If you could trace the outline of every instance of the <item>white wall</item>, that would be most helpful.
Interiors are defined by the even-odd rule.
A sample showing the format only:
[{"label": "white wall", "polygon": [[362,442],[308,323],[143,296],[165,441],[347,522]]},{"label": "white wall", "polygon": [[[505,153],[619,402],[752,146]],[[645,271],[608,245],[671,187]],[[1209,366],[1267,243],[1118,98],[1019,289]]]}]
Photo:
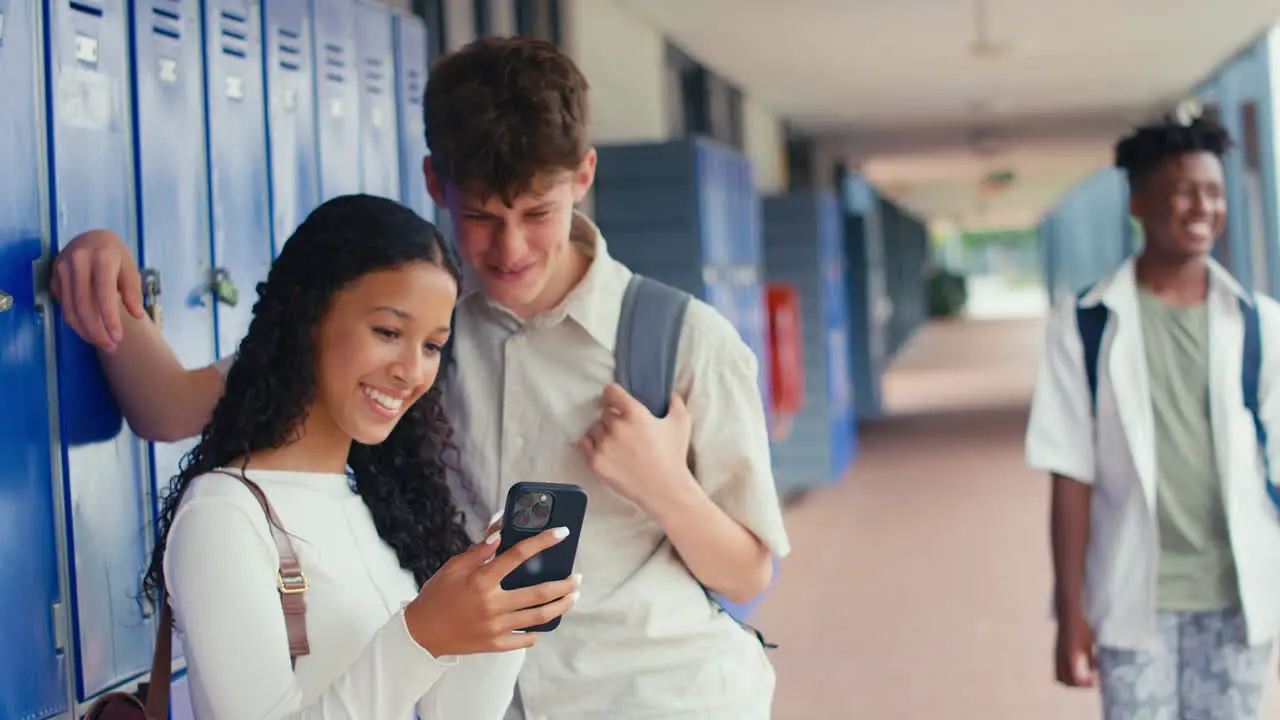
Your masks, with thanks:
[{"label": "white wall", "polygon": [[785,162],[785,134],[779,118],[749,94],[745,94],[743,102],[744,149],[752,164],[756,185],[762,195],[784,192],[787,184],[787,170]]},{"label": "white wall", "polygon": [[445,50],[450,51],[458,49],[475,39],[474,6],[472,0],[445,0],[444,7],[445,23]]},{"label": "white wall", "polygon": [[669,138],[666,108],[665,77],[665,41],[661,33],[611,0],[562,0],[562,15],[565,19],[566,45],[591,85],[592,141],[596,143],[659,141]]}]

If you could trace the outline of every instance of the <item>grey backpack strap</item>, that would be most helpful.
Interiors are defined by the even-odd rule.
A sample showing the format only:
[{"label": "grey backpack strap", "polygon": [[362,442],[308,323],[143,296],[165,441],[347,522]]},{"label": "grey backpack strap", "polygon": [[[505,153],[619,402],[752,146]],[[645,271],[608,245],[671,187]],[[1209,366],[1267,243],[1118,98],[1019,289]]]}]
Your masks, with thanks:
[{"label": "grey backpack strap", "polygon": [[[685,315],[692,296],[683,291],[635,273],[625,291],[621,308],[615,348],[616,378],[620,385],[657,417],[666,417],[673,391],[677,351]],[[736,620],[746,629],[753,633],[766,649],[776,648],[774,644],[767,642],[759,631],[744,622]],[[729,613],[721,600],[703,585],[704,592],[723,612]]]},{"label": "grey backpack strap", "polygon": [[688,293],[639,274],[634,274],[628,284],[622,302],[615,347],[616,377],[620,385],[659,418],[666,415],[674,385],[676,357],[685,314],[691,297]]}]

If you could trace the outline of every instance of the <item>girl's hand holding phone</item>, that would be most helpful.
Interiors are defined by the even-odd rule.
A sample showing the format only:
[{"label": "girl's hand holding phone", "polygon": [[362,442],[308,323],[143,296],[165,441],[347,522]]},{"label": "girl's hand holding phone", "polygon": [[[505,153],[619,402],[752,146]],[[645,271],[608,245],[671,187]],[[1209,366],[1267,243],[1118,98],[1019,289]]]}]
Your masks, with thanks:
[{"label": "girl's hand holding phone", "polygon": [[580,576],[509,591],[500,586],[502,579],[530,558],[562,541],[568,534],[568,528],[552,528],[519,542],[500,555],[495,555],[499,539],[500,518],[483,541],[451,559],[423,585],[418,595],[404,610],[405,621],[412,638],[435,657],[506,651],[529,647],[537,643],[538,633],[518,633],[519,629],[543,624],[565,613],[577,599]]}]

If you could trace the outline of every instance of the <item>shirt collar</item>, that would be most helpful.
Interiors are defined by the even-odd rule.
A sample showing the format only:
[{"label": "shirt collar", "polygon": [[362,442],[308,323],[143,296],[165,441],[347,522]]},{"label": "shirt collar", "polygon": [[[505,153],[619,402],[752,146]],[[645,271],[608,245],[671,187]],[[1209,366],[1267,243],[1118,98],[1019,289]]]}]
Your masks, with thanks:
[{"label": "shirt collar", "polygon": [[462,302],[484,306],[488,313],[495,313],[508,321],[514,320],[518,325],[532,328],[554,326],[568,319],[578,324],[600,345],[611,352],[615,349],[617,328],[623,295],[632,273],[609,254],[606,242],[598,227],[584,214],[575,210],[570,231],[570,243],[574,250],[592,259],[585,276],[557,306],[527,321],[521,321],[506,309],[488,300],[479,290],[479,286],[470,270],[464,270],[463,295]]},{"label": "shirt collar", "polygon": [[[1126,304],[1124,300],[1135,298],[1138,288],[1136,273],[1136,256],[1130,256],[1110,275],[1097,283],[1082,296],[1080,305],[1086,307],[1102,304],[1112,308]],[[1211,257],[1205,259],[1209,274],[1209,287],[1211,292],[1227,295],[1233,300],[1244,300],[1252,305],[1254,299],[1222,265]]]}]

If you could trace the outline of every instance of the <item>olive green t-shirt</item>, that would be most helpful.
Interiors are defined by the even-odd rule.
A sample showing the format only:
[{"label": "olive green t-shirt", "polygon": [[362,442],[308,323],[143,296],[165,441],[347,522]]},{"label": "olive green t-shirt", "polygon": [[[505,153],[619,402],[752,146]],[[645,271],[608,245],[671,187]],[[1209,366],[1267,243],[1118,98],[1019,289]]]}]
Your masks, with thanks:
[{"label": "olive green t-shirt", "polygon": [[1194,612],[1222,609],[1238,603],[1237,577],[1228,535],[1222,484],[1215,457],[1209,407],[1209,323],[1206,304],[1175,308],[1143,290],[1139,294],[1155,430],[1157,485],[1157,518],[1160,541],[1157,593],[1158,606],[1165,610]]}]

